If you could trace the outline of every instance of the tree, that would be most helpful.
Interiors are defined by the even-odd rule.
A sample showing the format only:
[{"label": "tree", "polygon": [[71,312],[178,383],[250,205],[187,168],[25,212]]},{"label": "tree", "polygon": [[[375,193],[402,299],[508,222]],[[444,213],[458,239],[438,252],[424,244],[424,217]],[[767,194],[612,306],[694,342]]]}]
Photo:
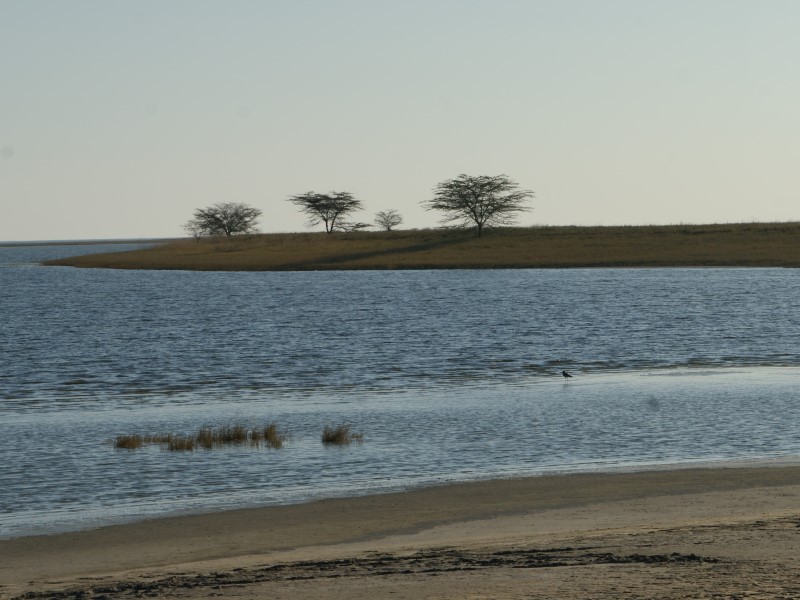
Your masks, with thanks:
[{"label": "tree", "polygon": [[242,203],[218,203],[209,207],[195,210],[194,217],[183,226],[187,231],[197,238],[203,235],[224,235],[229,237],[236,234],[251,233],[256,231],[256,222],[262,211]]},{"label": "tree", "polygon": [[445,213],[442,222],[447,224],[452,223],[467,227],[475,225],[479,237],[486,226],[510,225],[514,223],[518,214],[531,209],[524,204],[534,196],[533,191],[518,189],[518,184],[505,175],[491,176],[469,176],[461,173],[457,178],[439,183],[434,189],[435,198],[421,202],[427,210],[438,210]]},{"label": "tree", "polygon": [[387,231],[391,231],[393,227],[400,225],[404,220],[397,210],[392,209],[385,211],[379,211],[375,217],[376,224],[383,229]]},{"label": "tree", "polygon": [[290,197],[289,201],[300,207],[301,211],[309,216],[308,224],[312,226],[320,222],[324,223],[326,232],[330,233],[337,229],[346,231],[350,226],[345,222],[344,216],[363,208],[362,202],[354,198],[349,192],[331,192],[327,194],[312,192],[307,193]]},{"label": "tree", "polygon": [[183,226],[186,231],[193,237],[197,240],[201,239],[204,234],[203,227],[201,221],[196,218],[192,218]]}]

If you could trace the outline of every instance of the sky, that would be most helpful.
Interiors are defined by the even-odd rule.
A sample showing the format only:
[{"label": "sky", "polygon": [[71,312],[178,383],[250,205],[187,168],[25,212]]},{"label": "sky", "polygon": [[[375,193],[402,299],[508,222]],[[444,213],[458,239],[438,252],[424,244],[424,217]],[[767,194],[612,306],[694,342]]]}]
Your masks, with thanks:
[{"label": "sky", "polygon": [[437,227],[441,216],[422,207],[437,183],[460,175],[506,175],[535,194],[531,211],[520,217],[519,225],[608,225],[800,220],[800,2],[791,0],[10,0],[0,0],[0,241],[181,237],[195,209],[219,202],[242,202],[263,210],[259,228],[265,232],[314,231],[287,197],[307,192],[348,191],[365,204],[354,220],[371,222],[378,210],[395,209],[405,218],[401,228]]}]

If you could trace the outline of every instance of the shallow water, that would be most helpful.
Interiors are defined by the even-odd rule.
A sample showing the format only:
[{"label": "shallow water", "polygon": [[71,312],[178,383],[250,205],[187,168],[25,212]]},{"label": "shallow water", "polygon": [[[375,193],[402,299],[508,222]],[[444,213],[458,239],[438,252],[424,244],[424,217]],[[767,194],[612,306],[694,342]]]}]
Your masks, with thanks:
[{"label": "shallow water", "polygon": [[[35,266],[50,253],[68,255],[74,248],[0,248],[0,306],[3,316],[3,360],[0,369],[0,435],[5,441],[0,476],[0,537],[79,528],[145,516],[305,500],[481,478],[723,461],[792,459],[800,454],[796,432],[800,354],[800,272],[781,269],[662,269],[300,273],[211,273],[89,270]],[[118,433],[191,433],[201,426],[273,421],[290,432],[290,443],[280,450],[246,448],[178,453],[152,447],[135,451],[114,450],[110,442]],[[322,427],[344,422],[366,435],[364,445],[328,449],[319,442]],[[564,367],[576,376],[566,384],[558,374]]]}]

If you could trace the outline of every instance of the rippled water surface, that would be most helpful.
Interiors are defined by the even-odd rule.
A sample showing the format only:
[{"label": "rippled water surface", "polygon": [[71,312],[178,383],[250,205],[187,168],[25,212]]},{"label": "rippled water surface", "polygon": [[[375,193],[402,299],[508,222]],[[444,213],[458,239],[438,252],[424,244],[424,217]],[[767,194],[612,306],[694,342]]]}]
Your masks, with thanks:
[{"label": "rippled water surface", "polygon": [[[89,270],[38,266],[37,261],[100,248],[50,246],[0,248],[0,310],[2,314],[2,363],[0,367],[0,435],[4,441],[0,469],[0,537],[69,529],[149,515],[296,501],[490,477],[718,461],[793,458],[800,454],[800,435],[796,430],[800,399],[800,271],[781,269],[646,269],[248,273]],[[202,425],[253,424],[275,420],[292,436],[286,448],[172,452],[153,447],[132,451],[114,450],[110,440],[124,433],[191,433]],[[328,449],[319,442],[322,427],[345,422],[366,436],[364,445]],[[566,384],[558,374],[563,368],[576,375]]]}]

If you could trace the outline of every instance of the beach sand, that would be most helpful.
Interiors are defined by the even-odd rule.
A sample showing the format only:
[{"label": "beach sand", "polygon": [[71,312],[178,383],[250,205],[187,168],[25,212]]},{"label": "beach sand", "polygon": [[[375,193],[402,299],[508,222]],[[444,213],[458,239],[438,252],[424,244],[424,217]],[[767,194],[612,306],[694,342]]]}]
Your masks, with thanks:
[{"label": "beach sand", "polygon": [[0,599],[35,593],[28,597],[91,598],[384,598],[799,598],[800,590],[800,466],[761,466],[700,468],[629,473],[564,475],[450,485],[399,493],[160,519],[79,532],[0,541]]}]

